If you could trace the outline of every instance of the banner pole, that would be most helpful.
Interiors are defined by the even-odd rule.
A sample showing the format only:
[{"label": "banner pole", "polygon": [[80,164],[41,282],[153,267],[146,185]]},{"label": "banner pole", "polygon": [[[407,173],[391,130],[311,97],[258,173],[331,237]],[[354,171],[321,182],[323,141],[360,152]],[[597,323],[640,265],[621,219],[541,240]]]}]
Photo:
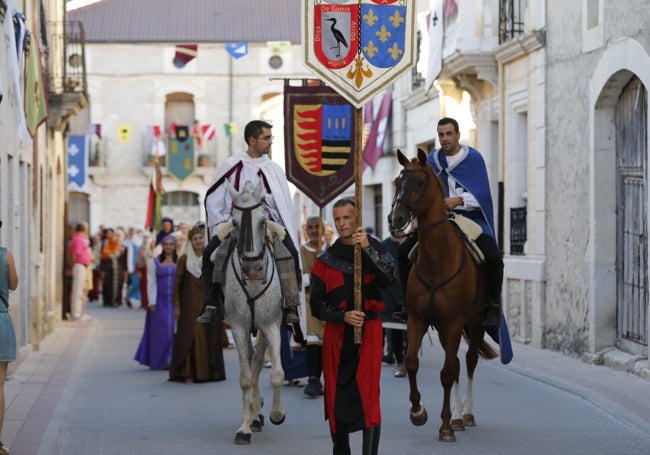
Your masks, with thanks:
[{"label": "banner pole", "polygon": [[[363,158],[362,141],[362,131],[363,127],[362,108],[355,108],[355,136],[354,159],[355,197],[355,218],[357,226],[362,226],[362,162]],[[354,307],[356,311],[362,311],[362,254],[360,245],[356,244],[354,247]],[[354,342],[359,345],[362,340],[362,328],[358,327],[354,327]]]}]

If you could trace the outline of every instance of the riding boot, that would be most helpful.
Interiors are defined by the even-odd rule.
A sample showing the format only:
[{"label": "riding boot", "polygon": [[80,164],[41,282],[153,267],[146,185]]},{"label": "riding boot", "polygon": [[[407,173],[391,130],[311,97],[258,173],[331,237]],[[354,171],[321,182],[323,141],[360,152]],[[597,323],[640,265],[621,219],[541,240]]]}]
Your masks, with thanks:
[{"label": "riding boot", "polygon": [[362,455],[377,455],[378,453],[379,442],[380,436],[381,424],[377,424],[379,425],[373,427],[367,428],[363,430],[362,441]]},{"label": "riding boot", "polygon": [[331,437],[333,442],[333,455],[351,455],[351,451],[349,443],[349,433],[331,433]]},{"label": "riding boot", "polygon": [[205,300],[203,309],[196,322],[204,323],[223,322],[224,314],[224,299],[222,290],[220,284],[212,282],[212,270],[207,268],[202,268],[202,274],[205,297]]},{"label": "riding boot", "polygon": [[487,265],[487,275],[488,297],[486,300],[483,325],[499,325],[502,318],[502,308],[501,299],[503,276],[503,262],[500,260]]}]

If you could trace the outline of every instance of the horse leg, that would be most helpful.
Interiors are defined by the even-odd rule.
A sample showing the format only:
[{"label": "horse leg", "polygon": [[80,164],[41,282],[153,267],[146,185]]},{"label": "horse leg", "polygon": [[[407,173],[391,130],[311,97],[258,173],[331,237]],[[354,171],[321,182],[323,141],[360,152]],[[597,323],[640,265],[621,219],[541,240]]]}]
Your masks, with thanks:
[{"label": "horse leg", "polygon": [[457,355],[463,327],[462,323],[449,327],[447,331],[441,332],[439,336],[442,341],[443,337],[446,341],[443,345],[445,350],[445,359],[443,367],[440,373],[440,378],[444,391],[443,406],[441,412],[441,417],[442,423],[439,432],[439,440],[445,442],[453,442],[456,440],[451,423],[451,415],[450,398],[453,385],[458,382],[459,374],[459,361]]},{"label": "horse leg", "polygon": [[460,392],[459,382],[458,380],[454,382],[452,388],[453,402],[451,424],[454,431],[464,431],[465,427],[463,421],[463,403]]},{"label": "horse leg", "polygon": [[253,432],[261,432],[264,424],[264,417],[262,413],[263,400],[261,397],[259,389],[259,379],[264,363],[264,355],[268,345],[268,342],[263,331],[259,330],[258,332],[257,343],[251,361],[251,371],[252,383],[250,405],[250,413],[252,417],[251,430]]},{"label": "horse leg", "polygon": [[407,320],[407,351],[404,358],[405,367],[408,375],[410,392],[409,397],[411,403],[410,414],[410,419],[413,424],[417,426],[424,425],[428,418],[427,411],[420,401],[421,395],[417,386],[417,374],[419,367],[419,359],[418,355],[421,345],[422,339],[429,326],[412,317]]},{"label": "horse leg", "polygon": [[479,353],[479,346],[483,337],[483,329],[479,327],[470,328],[470,332],[468,337],[469,347],[466,356],[467,378],[467,386],[463,406],[463,421],[465,426],[475,426],[475,419],[473,413],[473,378],[476,367],[478,363]]},{"label": "horse leg", "polygon": [[238,353],[240,368],[240,373],[239,380],[242,393],[242,421],[235,438],[235,444],[241,445],[250,444],[252,416],[250,412],[250,393],[252,385],[251,368],[250,364],[251,360],[252,345],[249,330],[242,327],[233,325],[231,329]]},{"label": "horse leg", "polygon": [[274,325],[269,328],[269,341],[270,353],[272,361],[272,366],[270,374],[270,381],[273,391],[273,401],[269,417],[270,421],[275,425],[279,425],[283,423],[286,417],[281,400],[281,392],[284,381],[284,372],[282,367],[280,350],[281,336],[279,326]]}]

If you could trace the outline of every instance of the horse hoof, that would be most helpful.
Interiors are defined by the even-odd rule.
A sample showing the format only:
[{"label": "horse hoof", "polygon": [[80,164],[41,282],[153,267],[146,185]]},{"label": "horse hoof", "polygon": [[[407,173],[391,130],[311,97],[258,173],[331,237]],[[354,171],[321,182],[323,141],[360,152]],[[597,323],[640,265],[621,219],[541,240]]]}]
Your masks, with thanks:
[{"label": "horse hoof", "polygon": [[258,418],[260,425],[260,426],[264,426],[264,416],[262,414],[258,414]]},{"label": "horse hoof", "polygon": [[235,441],[234,441],[236,445],[246,445],[250,444],[251,438],[251,434],[249,433],[237,432],[236,435]]},{"label": "horse hoof", "polygon": [[283,423],[285,421],[286,417],[286,415],[282,415],[280,419],[273,419],[271,416],[269,417],[272,424],[273,423],[275,425],[279,425]]},{"label": "horse hoof", "polygon": [[261,432],[262,430],[263,423],[258,420],[253,420],[251,423],[250,427],[252,432]]},{"label": "horse hoof", "polygon": [[451,422],[452,429],[455,431],[464,431],[465,429],[464,420],[462,419],[453,419]]},{"label": "horse hoof", "polygon": [[450,429],[444,429],[446,430],[441,429],[440,431],[439,429],[439,441],[446,442],[456,442],[456,437],[455,439],[454,431]]},{"label": "horse hoof", "polygon": [[473,414],[464,414],[463,417],[463,422],[465,426],[476,426],[476,424],[475,419]]},{"label": "horse hoof", "polygon": [[413,425],[417,426],[421,426],[425,424],[426,423],[428,419],[428,415],[426,410],[424,406],[420,404],[421,408],[422,409],[418,412],[411,412],[410,415],[410,419]]}]

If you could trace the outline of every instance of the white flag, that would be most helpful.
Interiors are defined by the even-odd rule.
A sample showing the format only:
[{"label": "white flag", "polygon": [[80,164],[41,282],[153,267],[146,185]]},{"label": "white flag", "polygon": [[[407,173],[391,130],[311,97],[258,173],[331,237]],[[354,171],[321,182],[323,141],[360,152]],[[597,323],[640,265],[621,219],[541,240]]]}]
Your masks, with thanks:
[{"label": "white flag", "polygon": [[434,81],[440,74],[442,70],[442,51],[444,36],[443,5],[443,0],[434,0],[433,5],[433,9],[429,11],[429,15],[427,23],[428,27],[428,58],[426,74],[423,74],[425,79],[424,92],[428,93]]}]

